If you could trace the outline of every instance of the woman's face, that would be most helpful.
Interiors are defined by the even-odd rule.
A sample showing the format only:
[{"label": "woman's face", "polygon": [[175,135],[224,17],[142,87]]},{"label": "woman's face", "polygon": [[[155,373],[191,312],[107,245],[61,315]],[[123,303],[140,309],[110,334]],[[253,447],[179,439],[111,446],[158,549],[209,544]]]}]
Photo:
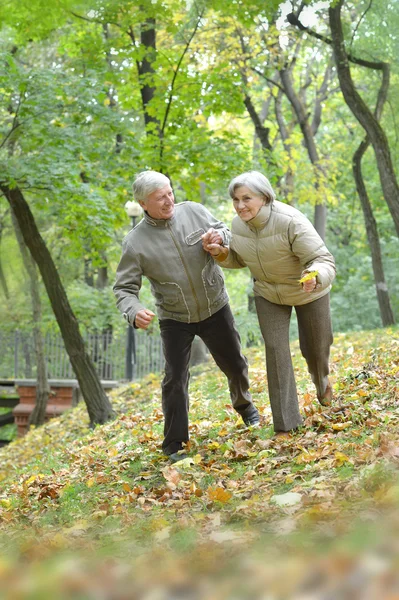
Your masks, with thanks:
[{"label": "woman's face", "polygon": [[234,191],[233,205],[239,217],[244,221],[249,221],[257,215],[261,207],[266,204],[265,198],[263,195],[255,193],[246,186],[240,186]]}]

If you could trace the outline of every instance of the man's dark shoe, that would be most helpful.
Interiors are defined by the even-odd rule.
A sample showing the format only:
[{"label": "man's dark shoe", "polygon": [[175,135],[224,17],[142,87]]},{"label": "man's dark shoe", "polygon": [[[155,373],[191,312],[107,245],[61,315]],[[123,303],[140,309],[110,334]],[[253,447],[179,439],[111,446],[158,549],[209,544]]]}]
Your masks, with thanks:
[{"label": "man's dark shoe", "polygon": [[258,413],[256,413],[248,417],[243,418],[243,420],[244,422],[247,427],[251,426],[252,427],[256,427],[260,426],[260,417]]},{"label": "man's dark shoe", "polygon": [[168,456],[171,462],[175,463],[185,459],[188,458],[188,455],[184,453],[180,453],[176,452],[174,453],[172,453],[169,455]]}]

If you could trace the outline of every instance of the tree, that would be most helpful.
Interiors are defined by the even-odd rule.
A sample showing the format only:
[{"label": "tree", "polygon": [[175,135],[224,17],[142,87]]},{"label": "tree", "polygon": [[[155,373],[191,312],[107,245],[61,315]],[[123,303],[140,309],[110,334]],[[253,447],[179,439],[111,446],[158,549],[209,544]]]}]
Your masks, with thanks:
[{"label": "tree", "polygon": [[345,42],[341,18],[341,12],[345,0],[339,0],[329,6],[329,21],[331,32],[331,38],[323,36],[304,26],[299,20],[297,14],[290,13],[287,18],[291,24],[296,26],[332,46],[340,85],[345,101],[353,114],[362,126],[370,139],[374,151],[384,197],[391,214],[397,234],[399,235],[399,187],[393,165],[389,146],[385,131],[357,90],[351,74],[349,63],[352,62],[367,68],[382,71],[389,68],[388,64],[381,61],[370,61],[359,58],[346,51]]},{"label": "tree", "polygon": [[42,314],[39,287],[39,282],[37,274],[36,266],[26,246],[16,216],[11,208],[11,213],[13,225],[23,261],[29,279],[33,321],[33,335],[37,369],[36,380],[36,401],[35,406],[29,417],[29,425],[41,425],[45,422],[46,412],[50,391],[47,375],[47,370],[45,353],[44,348],[44,342],[41,329]]},{"label": "tree", "polygon": [[[389,326],[395,324],[395,319],[392,308],[388,289],[385,277],[378,231],[377,225],[362,173],[362,159],[370,144],[370,140],[367,136],[360,144],[353,157],[353,170],[357,191],[360,199],[363,212],[368,240],[371,252],[374,277],[377,297],[383,326]],[[389,83],[389,70],[384,68],[382,82],[375,111],[375,117],[379,120],[381,116],[386,99]]]},{"label": "tree", "polygon": [[86,404],[90,419],[91,425],[104,423],[113,416],[112,408],[103,388],[90,358],[86,352],[83,339],[80,334],[78,324],[70,305],[55,265],[45,243],[38,230],[32,213],[24,196],[19,188],[12,188],[6,183],[0,180],[0,190],[7,199],[14,214],[25,242],[40,271],[70,359]]}]

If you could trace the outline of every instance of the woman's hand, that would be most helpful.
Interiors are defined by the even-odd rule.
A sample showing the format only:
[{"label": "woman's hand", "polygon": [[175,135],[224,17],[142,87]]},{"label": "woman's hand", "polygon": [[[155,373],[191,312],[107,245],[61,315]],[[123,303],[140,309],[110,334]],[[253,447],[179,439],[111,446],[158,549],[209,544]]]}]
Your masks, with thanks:
[{"label": "woman's hand", "polygon": [[311,293],[316,289],[317,285],[317,280],[318,270],[309,271],[307,270],[302,272],[302,275],[298,282],[302,285],[303,290],[307,293]]},{"label": "woman's hand", "polygon": [[317,281],[315,277],[312,278],[312,279],[305,281],[302,285],[303,290],[307,293],[311,293],[312,292],[316,289],[317,283]]},{"label": "woman's hand", "polygon": [[202,241],[203,249],[209,253],[213,256],[217,256],[221,253],[221,249],[223,246],[223,241],[222,237],[218,231],[212,228],[210,228],[206,233],[202,235]]}]

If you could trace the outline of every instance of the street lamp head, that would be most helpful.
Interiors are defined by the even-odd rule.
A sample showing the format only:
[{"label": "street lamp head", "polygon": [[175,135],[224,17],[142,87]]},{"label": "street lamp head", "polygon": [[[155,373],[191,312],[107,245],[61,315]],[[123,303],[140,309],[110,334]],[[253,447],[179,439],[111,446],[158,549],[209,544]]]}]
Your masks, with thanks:
[{"label": "street lamp head", "polygon": [[126,212],[129,217],[135,218],[141,215],[142,213],[142,209],[140,205],[136,202],[132,201],[127,201],[125,204],[125,208]]}]

